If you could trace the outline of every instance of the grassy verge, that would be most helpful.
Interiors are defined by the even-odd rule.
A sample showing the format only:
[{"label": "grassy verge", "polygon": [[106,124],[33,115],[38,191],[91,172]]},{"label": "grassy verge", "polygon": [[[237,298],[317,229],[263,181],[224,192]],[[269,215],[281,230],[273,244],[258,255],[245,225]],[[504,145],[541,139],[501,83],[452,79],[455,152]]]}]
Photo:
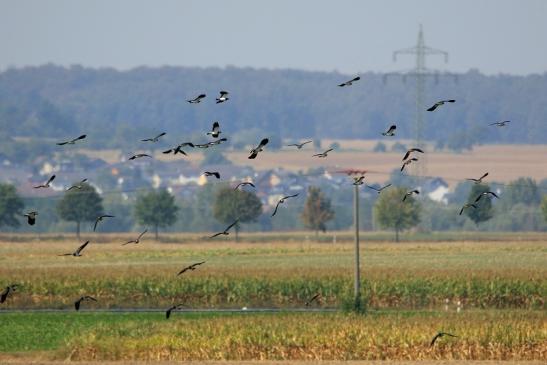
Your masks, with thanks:
[{"label": "grassy verge", "polygon": [[[374,313],[364,316],[337,314],[190,314],[175,313],[170,320],[165,320],[162,314],[94,314],[88,313],[66,314],[3,314],[0,329],[0,352],[7,356],[20,352],[39,352],[52,359],[91,360],[257,360],[432,360],[436,359],[475,360],[539,360],[547,357],[547,323],[543,312],[527,311],[472,311],[463,313],[404,312]],[[435,347],[428,346],[432,336],[440,329],[457,334],[459,338],[441,338]]]}]

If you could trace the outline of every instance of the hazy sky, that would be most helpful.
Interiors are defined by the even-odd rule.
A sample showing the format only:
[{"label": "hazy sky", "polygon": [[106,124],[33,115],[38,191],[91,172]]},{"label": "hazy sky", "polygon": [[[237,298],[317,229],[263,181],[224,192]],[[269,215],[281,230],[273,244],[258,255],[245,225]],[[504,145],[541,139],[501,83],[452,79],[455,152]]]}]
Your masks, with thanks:
[{"label": "hazy sky", "polygon": [[124,69],[140,66],[182,65],[187,66],[248,66],[258,68],[288,68],[329,71],[336,70],[346,73],[399,70],[412,67],[414,59],[406,57],[392,63],[392,51],[415,45],[419,23],[423,24],[427,45],[450,52],[450,61],[446,66],[438,56],[427,60],[429,66],[458,72],[476,68],[487,74],[497,73],[526,74],[547,72],[547,0],[459,0],[455,1],[425,0],[322,1],[284,0],[267,1],[253,0],[197,1],[137,0],[0,0],[0,69],[11,66],[38,65],[50,62],[64,65],[79,64],[95,67],[107,66]]}]

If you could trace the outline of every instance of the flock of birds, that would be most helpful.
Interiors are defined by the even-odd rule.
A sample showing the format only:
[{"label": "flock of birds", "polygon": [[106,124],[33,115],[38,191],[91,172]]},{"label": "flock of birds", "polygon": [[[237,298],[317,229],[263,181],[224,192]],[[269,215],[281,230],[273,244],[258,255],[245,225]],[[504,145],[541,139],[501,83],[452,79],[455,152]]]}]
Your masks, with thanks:
[{"label": "flock of birds", "polygon": [[[164,151],[163,154],[180,154],[185,156],[188,154],[182,149],[193,148],[209,148],[227,141],[227,138],[219,138],[222,133],[219,121],[215,121],[210,131],[205,134],[214,140],[200,144],[189,142],[184,142]],[[424,154],[423,150],[419,148],[411,148],[403,155],[402,164],[400,169],[401,173],[410,165],[418,162],[417,153]],[[466,208],[479,209],[478,203],[485,195],[499,198],[493,191],[486,191],[477,196],[473,203],[465,203],[459,212],[460,216]],[[256,159],[269,142],[269,138],[263,138],[249,153],[248,159]],[[379,188],[365,184],[365,175],[354,177],[353,185],[365,185],[379,194],[391,186],[391,183]],[[18,288],[18,284],[13,284],[6,287],[0,295],[0,303],[4,303]],[[90,241],[88,240],[77,248],[74,252],[65,253],[58,256],[66,256],[81,257],[84,249],[89,245]],[[57,143],[58,146],[73,145],[85,139],[87,135],[83,134],[75,138]],[[239,223],[239,219],[237,219],[222,231],[214,234],[210,238],[229,235],[231,229]],[[79,310],[82,303],[87,301],[98,302],[96,298],[86,295],[74,302],[75,310]],[[437,102],[426,110],[431,112],[448,103],[456,103],[455,99],[446,99]],[[275,216],[279,208],[287,199],[296,198],[299,194],[283,196],[277,203],[271,217]],[[24,214],[29,225],[35,225],[38,212],[31,211]],[[196,269],[206,261],[191,264],[178,272],[177,276]],[[215,104],[226,103],[229,99],[229,92],[221,90]],[[392,125],[380,135],[393,138],[397,129],[397,125]],[[96,231],[98,224],[106,218],[116,218],[112,215],[104,214],[96,218],[92,231]],[[153,137],[140,140],[146,142],[156,143],[167,134],[163,132]],[[206,94],[202,94],[186,101],[191,104],[199,104],[206,98]],[[172,312],[183,308],[183,304],[176,304],[166,310],[166,318],[170,318]],[[142,158],[153,158],[147,153],[136,153],[127,159],[131,161]],[[56,176],[52,175],[45,183],[35,186],[36,189],[49,188]],[[450,333],[440,332],[431,340],[431,347],[441,337],[445,336],[458,337]],[[307,141],[286,145],[300,150],[306,145],[314,141],[308,139]],[[148,230],[144,230],[136,239],[125,242],[121,245],[138,244]],[[309,307],[313,302],[320,302],[321,296],[318,292],[304,304]],[[360,80],[359,76],[337,85],[341,87],[347,87]],[[322,152],[312,155],[312,157],[327,158],[329,153],[335,150],[330,148]],[[405,193],[401,200],[405,202],[409,196],[420,194],[419,190],[414,189]],[[88,180],[84,179],[70,187],[66,190],[81,189]],[[219,171],[206,171],[202,173],[207,177],[211,176],[220,179],[221,177]],[[472,178],[466,179],[480,185],[489,173],[485,173],[479,178]],[[245,186],[256,187],[250,180],[236,184],[235,189]],[[493,126],[504,127],[511,121],[502,121],[489,124]]]}]

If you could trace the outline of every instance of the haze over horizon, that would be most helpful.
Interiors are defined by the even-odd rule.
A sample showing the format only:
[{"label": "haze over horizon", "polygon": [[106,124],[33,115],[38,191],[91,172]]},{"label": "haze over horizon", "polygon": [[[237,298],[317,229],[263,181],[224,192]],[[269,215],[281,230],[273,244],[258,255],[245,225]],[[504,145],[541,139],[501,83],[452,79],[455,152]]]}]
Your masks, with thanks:
[{"label": "haze over horizon", "polygon": [[539,0],[517,1],[460,1],[456,4],[429,0],[414,2],[391,0],[379,3],[371,1],[346,1],[334,4],[326,1],[307,1],[291,2],[284,0],[270,3],[235,0],[228,4],[209,1],[104,1],[80,1],[54,0],[46,2],[31,0],[18,1],[0,0],[0,46],[3,55],[0,59],[0,68],[35,66],[51,63],[66,66],[77,64],[92,68],[107,67],[125,70],[140,66],[241,67],[276,69],[290,68],[311,71],[337,71],[350,74],[372,71],[387,72],[413,68],[413,56],[403,56],[395,64],[392,60],[392,51],[415,46],[419,25],[423,23],[426,45],[450,52],[450,61],[447,65],[442,58],[435,56],[428,58],[428,67],[460,73],[474,68],[485,74],[504,74],[526,75],[547,72],[547,49],[544,45],[547,32],[547,2]]}]

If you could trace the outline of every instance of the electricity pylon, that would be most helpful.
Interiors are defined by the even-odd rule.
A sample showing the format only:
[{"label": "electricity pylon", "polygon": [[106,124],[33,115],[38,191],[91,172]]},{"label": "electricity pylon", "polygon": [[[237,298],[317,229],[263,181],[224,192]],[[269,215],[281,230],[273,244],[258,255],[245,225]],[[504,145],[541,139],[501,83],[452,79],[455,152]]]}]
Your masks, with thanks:
[{"label": "electricity pylon", "polygon": [[[416,63],[415,68],[408,71],[401,71],[384,75],[384,82],[387,81],[387,77],[393,75],[401,75],[405,83],[407,77],[414,77],[416,81],[414,137],[415,139],[415,147],[424,148],[424,135],[425,113],[426,106],[425,103],[425,93],[426,79],[432,76],[437,84],[440,76],[453,76],[456,82],[458,76],[432,69],[426,68],[426,57],[430,55],[439,55],[443,56],[446,64],[448,61],[448,53],[444,51],[431,48],[425,45],[422,26],[420,23],[417,43],[416,46],[396,51],[393,54],[393,61],[396,62],[398,55],[415,55]],[[418,176],[417,184],[422,185],[421,177],[427,176],[427,153],[420,156],[419,163],[411,165],[413,169],[414,175]]]}]

